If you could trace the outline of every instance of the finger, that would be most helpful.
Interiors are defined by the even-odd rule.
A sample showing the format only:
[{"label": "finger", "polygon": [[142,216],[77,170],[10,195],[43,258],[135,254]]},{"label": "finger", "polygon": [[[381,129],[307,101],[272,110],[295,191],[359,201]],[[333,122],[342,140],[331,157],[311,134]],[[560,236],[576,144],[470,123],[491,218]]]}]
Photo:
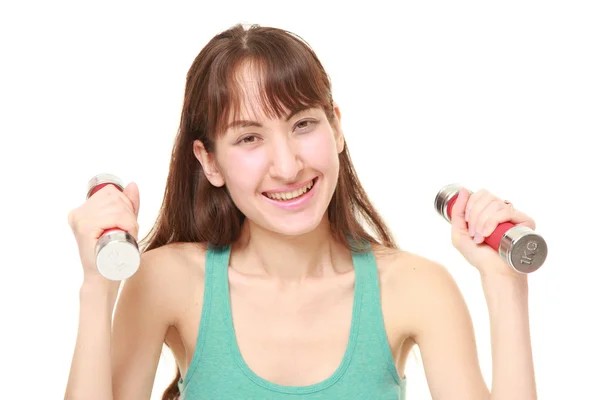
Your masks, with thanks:
[{"label": "finger", "polygon": [[470,193],[465,189],[461,188],[458,195],[457,199],[452,208],[451,217],[451,221],[452,229],[456,231],[466,231],[467,227],[465,220],[465,213],[466,205],[470,197]]},{"label": "finger", "polygon": [[471,216],[471,212],[473,207],[487,192],[485,190],[481,190],[474,193],[472,193],[466,206],[465,216],[465,220],[467,223],[471,220],[472,220]]},{"label": "finger", "polygon": [[522,212],[519,211],[510,205],[504,204],[494,214],[489,217],[481,230],[482,237],[487,237],[491,235],[497,227],[499,225],[505,222],[510,222],[516,225],[526,226],[535,231],[535,224],[532,218]]},{"label": "finger", "polygon": [[468,230],[471,237],[475,236],[475,231],[476,223],[481,213],[493,199],[490,193],[485,190],[482,190],[477,192],[472,196],[467,205],[467,209],[469,210],[468,223]]},{"label": "finger", "polygon": [[530,228],[535,231],[536,227],[535,221],[531,217],[524,213],[518,210],[513,207],[509,207],[513,210],[508,220],[508,221],[517,225],[525,226]]},{"label": "finger", "polygon": [[484,225],[481,229],[481,234],[483,237],[487,237],[491,235],[497,227],[500,224],[511,220],[513,213],[512,209],[505,208],[503,207],[497,211],[492,215],[488,218]]},{"label": "finger", "polygon": [[134,215],[134,207],[130,199],[126,196],[118,189],[112,185],[108,185],[101,189],[89,199],[89,207],[94,210],[95,214],[99,210],[115,208],[123,208],[128,210]]},{"label": "finger", "polygon": [[135,216],[137,217],[139,213],[140,203],[139,188],[135,182],[131,182],[124,189],[123,193],[131,203]]},{"label": "finger", "polygon": [[68,214],[67,219],[68,224],[72,229],[74,226],[74,221],[75,221],[77,217],[77,213],[79,212],[79,207],[77,208],[71,209]]},{"label": "finger", "polygon": [[94,233],[98,239],[104,231],[108,229],[119,229],[128,232],[137,239],[137,237],[139,226],[134,214],[129,209],[123,208],[111,209],[96,216],[97,221],[94,225],[100,227],[100,229]]},{"label": "finger", "polygon": [[[498,223],[493,222],[499,219],[498,213],[502,211],[506,211],[506,205],[502,200],[497,199],[491,201],[479,214],[476,221],[473,221],[474,229],[475,233],[475,237],[480,236],[480,240],[481,239],[490,235],[485,233],[486,229],[485,228],[487,223],[492,219],[489,225],[493,225],[491,233]],[[506,217],[506,212],[504,216]]]},{"label": "finger", "polygon": [[137,209],[139,212],[139,192],[137,186],[133,183],[131,183],[122,191],[111,184],[107,185],[98,191],[93,197],[96,197],[98,194],[99,201],[105,202],[107,200],[100,200],[101,197],[105,197],[111,199],[116,202],[120,202],[126,206],[133,214],[138,215],[136,211]]}]

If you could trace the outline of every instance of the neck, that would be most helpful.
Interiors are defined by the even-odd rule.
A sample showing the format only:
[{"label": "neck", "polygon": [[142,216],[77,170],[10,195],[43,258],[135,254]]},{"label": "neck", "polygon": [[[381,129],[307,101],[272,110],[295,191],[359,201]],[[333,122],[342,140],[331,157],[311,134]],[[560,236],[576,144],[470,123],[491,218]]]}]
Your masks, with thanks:
[{"label": "neck", "polygon": [[342,245],[336,242],[330,232],[330,223],[325,217],[317,228],[311,232],[297,236],[287,236],[263,229],[248,220],[244,222],[241,238],[236,245],[236,254],[235,270],[249,274],[265,275],[283,282],[298,283],[310,278],[321,277],[335,270],[334,265],[341,263],[342,251]]}]

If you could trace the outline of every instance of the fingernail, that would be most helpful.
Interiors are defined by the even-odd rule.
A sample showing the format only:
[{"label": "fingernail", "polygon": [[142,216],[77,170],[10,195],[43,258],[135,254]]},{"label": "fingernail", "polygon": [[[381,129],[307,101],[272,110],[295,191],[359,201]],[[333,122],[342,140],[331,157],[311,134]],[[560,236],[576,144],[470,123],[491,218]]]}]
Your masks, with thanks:
[{"label": "fingernail", "polygon": [[474,231],[474,227],[473,226],[469,226],[468,228],[470,236],[473,237],[474,237],[475,233]]},{"label": "fingernail", "polygon": [[474,241],[479,244],[483,242],[483,237],[480,235],[478,234],[474,236]]}]

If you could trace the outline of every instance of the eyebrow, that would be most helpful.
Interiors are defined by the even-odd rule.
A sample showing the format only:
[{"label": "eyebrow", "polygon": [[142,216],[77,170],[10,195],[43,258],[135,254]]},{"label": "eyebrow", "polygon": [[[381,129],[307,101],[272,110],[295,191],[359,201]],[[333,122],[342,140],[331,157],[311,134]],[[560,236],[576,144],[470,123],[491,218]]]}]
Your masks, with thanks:
[{"label": "eyebrow", "polygon": [[[256,121],[250,120],[236,120],[229,123],[224,130],[228,130],[232,128],[261,127],[263,125]],[[310,107],[305,107],[292,112],[286,117],[286,122],[287,122],[296,115],[310,109]]]}]

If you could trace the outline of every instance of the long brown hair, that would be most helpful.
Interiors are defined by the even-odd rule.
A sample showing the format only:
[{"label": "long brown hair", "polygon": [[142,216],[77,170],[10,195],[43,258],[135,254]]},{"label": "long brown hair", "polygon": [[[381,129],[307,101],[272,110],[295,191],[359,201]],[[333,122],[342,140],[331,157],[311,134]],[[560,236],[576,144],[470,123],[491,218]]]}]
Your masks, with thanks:
[{"label": "long brown hair", "polygon": [[[308,44],[295,34],[279,29],[254,25],[246,28],[239,24],[213,37],[195,59],[187,74],[180,125],[172,153],[163,201],[157,220],[147,236],[140,242],[145,251],[175,242],[210,243],[216,245],[231,244],[237,240],[245,217],[234,204],[225,187],[215,187],[209,183],[193,153],[193,142],[198,138],[209,152],[214,151],[215,140],[222,134],[231,114],[239,113],[243,91],[236,79],[240,67],[245,63],[249,63],[260,71],[261,107],[266,114],[280,118],[288,110],[294,111],[308,107],[322,107],[330,121],[334,121],[334,108],[330,80],[318,58]],[[397,248],[391,233],[371,203],[359,181],[351,160],[347,145],[339,155],[340,168],[338,182],[327,212],[333,236],[350,249],[357,250],[354,244],[363,242],[376,243],[389,248]],[[178,369],[177,376],[163,394],[162,400],[179,399],[178,383],[181,377]]]}]

